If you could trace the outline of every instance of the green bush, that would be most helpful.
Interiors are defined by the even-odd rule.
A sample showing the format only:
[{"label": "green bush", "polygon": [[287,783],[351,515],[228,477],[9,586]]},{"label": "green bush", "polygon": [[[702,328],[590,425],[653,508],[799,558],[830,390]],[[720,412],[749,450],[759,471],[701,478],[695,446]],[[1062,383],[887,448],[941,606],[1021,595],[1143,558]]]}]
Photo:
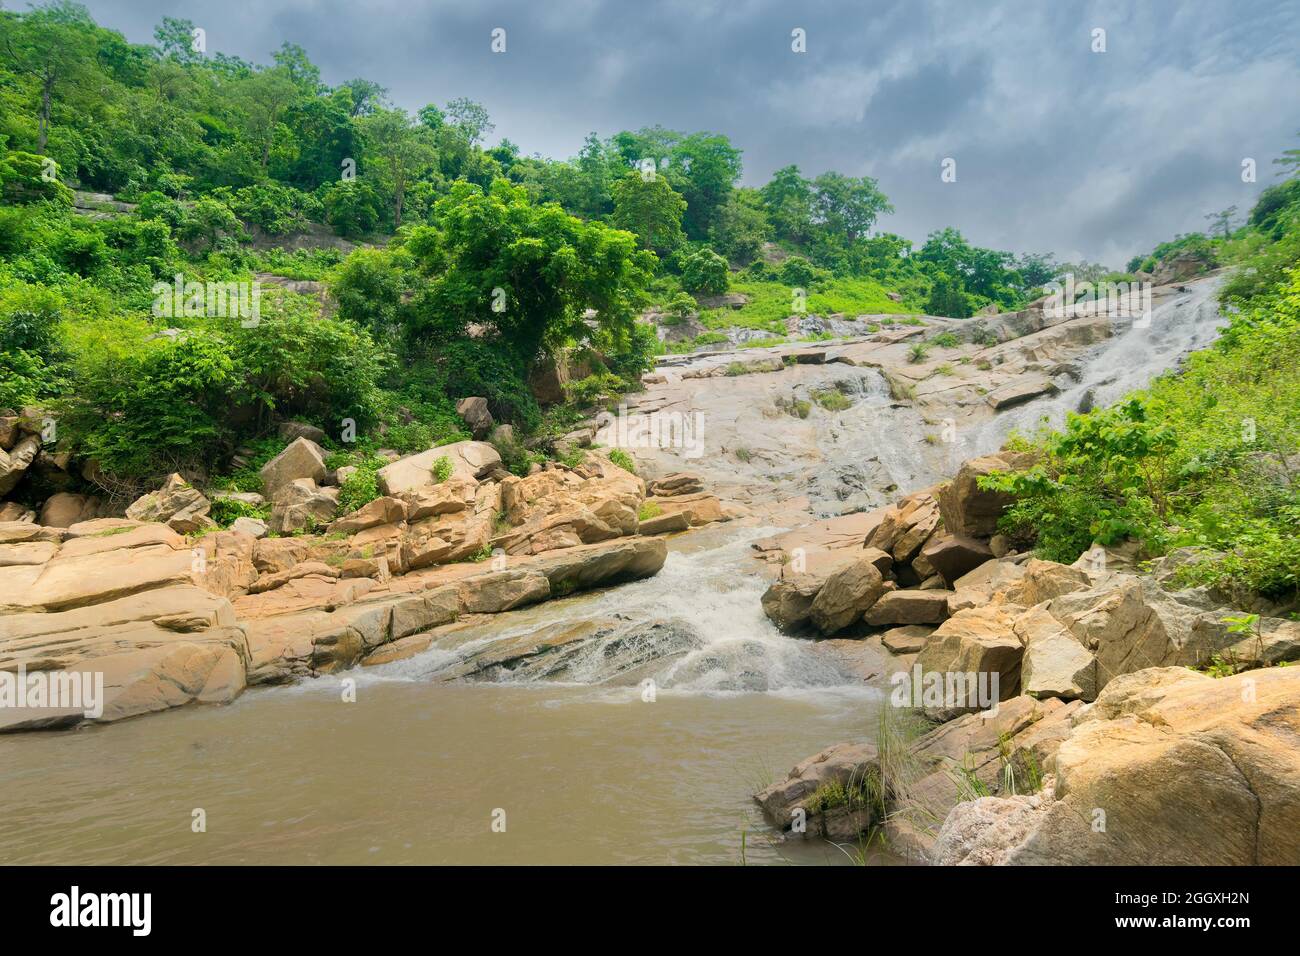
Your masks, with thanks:
[{"label": "green bush", "polygon": [[728,290],[730,275],[727,260],[705,246],[684,257],[682,264],[681,284],[684,289],[698,295],[720,295]]},{"label": "green bush", "polygon": [[612,463],[626,471],[636,475],[636,470],[635,464],[631,456],[621,449],[616,448],[609,451],[609,457]]},{"label": "green bush", "polygon": [[361,458],[353,463],[356,469],[339,484],[339,514],[348,514],[379,497],[377,471],[387,464],[386,460],[377,456]]},{"label": "green bush", "polygon": [[809,290],[816,278],[816,270],[812,263],[802,256],[790,256],[781,263],[778,270],[778,275],[781,282],[787,286]]}]

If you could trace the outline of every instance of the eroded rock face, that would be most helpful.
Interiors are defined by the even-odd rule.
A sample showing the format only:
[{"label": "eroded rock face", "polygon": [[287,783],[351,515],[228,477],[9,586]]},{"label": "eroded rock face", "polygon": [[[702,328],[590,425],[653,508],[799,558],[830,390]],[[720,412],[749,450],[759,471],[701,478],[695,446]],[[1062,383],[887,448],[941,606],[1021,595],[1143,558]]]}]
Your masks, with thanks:
[{"label": "eroded rock face", "polygon": [[327,526],[336,513],[339,493],[337,488],[317,486],[312,478],[298,478],[281,486],[273,500],[269,526],[274,531],[280,534],[288,534],[316,526]]},{"label": "eroded rock face", "polygon": [[868,624],[876,626],[895,626],[915,624],[937,624],[948,618],[948,602],[953,592],[938,588],[921,590],[896,590],[884,595],[867,610],[864,619]]},{"label": "eroded rock face", "polygon": [[61,492],[49,497],[42,506],[37,520],[40,524],[51,527],[67,528],[74,524],[95,518],[99,512],[102,503],[93,496]]},{"label": "eroded rock face", "polygon": [[0,448],[0,496],[6,495],[18,484],[41,450],[41,438],[37,435],[28,435],[18,440],[9,451]]},{"label": "eroded rock face", "polygon": [[1102,691],[1096,703],[1080,714],[1055,758],[1056,784],[1030,812],[989,814],[984,808],[959,807],[945,822],[936,845],[944,862],[1094,865],[1295,865],[1300,862],[1300,750],[1300,670],[1271,668],[1216,680],[1183,668],[1153,668],[1116,678]]}]

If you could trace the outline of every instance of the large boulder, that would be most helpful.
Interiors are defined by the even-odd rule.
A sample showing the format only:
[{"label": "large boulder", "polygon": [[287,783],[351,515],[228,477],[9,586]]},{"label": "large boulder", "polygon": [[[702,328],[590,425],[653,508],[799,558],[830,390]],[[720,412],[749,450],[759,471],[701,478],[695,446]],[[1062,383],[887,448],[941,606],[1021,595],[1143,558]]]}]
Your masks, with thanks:
[{"label": "large boulder", "polygon": [[466,397],[458,401],[456,405],[456,411],[469,428],[471,433],[476,440],[483,440],[491,434],[495,426],[495,422],[490,412],[486,399],[481,397]]},{"label": "large boulder", "polygon": [[379,489],[384,495],[398,497],[436,483],[433,469],[440,458],[447,458],[451,469],[449,477],[464,479],[477,479],[486,475],[501,465],[500,455],[491,444],[475,441],[463,441],[434,448],[399,459],[380,469],[377,474]]},{"label": "large boulder", "polygon": [[37,457],[41,449],[41,438],[36,435],[27,435],[16,442],[11,451],[0,449],[0,496],[8,494],[18,483]]},{"label": "large boulder", "polygon": [[551,596],[549,580],[544,574],[528,569],[512,569],[468,577],[458,583],[460,607],[468,613],[497,613],[545,600]]},{"label": "large boulder", "polygon": [[1300,865],[1300,724],[1300,669],[1268,668],[1217,680],[1181,667],[1145,669],[1113,680],[1086,711],[1081,712],[1055,757],[1055,785],[1032,812],[994,815],[960,804],[945,821],[936,845],[936,857],[943,862],[1141,866]]},{"label": "large boulder", "polygon": [[272,500],[276,499],[284,488],[296,480],[309,479],[314,482],[320,482],[327,474],[324,450],[312,440],[301,436],[296,438],[281,452],[264,465],[259,473],[262,480],[266,497]]},{"label": "large boulder", "polygon": [[956,476],[939,491],[939,507],[944,526],[949,533],[987,538],[996,532],[998,521],[1006,507],[1012,503],[1012,497],[1004,492],[980,489],[978,485],[979,479],[995,472],[1022,470],[1033,464],[1035,456],[1025,453],[1003,452],[969,460],[963,463]]},{"label": "large boulder", "polygon": [[406,504],[399,499],[388,497],[378,497],[352,512],[331,522],[328,529],[330,533],[351,535],[376,526],[397,523],[406,519]]},{"label": "large boulder", "polygon": [[984,563],[993,559],[993,553],[987,543],[958,533],[934,538],[922,549],[921,555],[932,570],[940,575],[950,587],[957,581]]},{"label": "large boulder", "polygon": [[833,634],[860,620],[864,612],[875,604],[888,587],[871,554],[859,556],[830,574],[809,607],[809,617],[815,627],[824,634]]},{"label": "large boulder", "polygon": [[840,743],[798,763],[785,778],[754,794],[754,799],[769,820],[780,829],[790,832],[802,820],[802,833],[834,839],[854,839],[872,823],[872,802],[867,795],[878,776],[878,753],[872,744]]},{"label": "large boulder", "polygon": [[864,619],[866,623],[875,626],[891,626],[922,624],[938,624],[948,618],[948,601],[954,592],[938,588],[928,588],[924,590],[896,590],[884,595],[867,610]]},{"label": "large boulder", "polygon": [[98,515],[101,505],[100,500],[94,496],[62,492],[50,496],[43,504],[37,521],[42,525],[49,527],[67,528],[74,524],[93,519]]},{"label": "large boulder", "polygon": [[1055,697],[1093,701],[1097,692],[1097,667],[1093,654],[1078,641],[1071,632],[1046,610],[1046,605],[1039,605],[1014,620],[1013,629],[1024,647],[1021,675],[1021,686],[1024,693],[1039,697]]},{"label": "large boulder", "polygon": [[[991,695],[995,674],[997,687],[996,700],[1008,700],[1018,693],[1023,647],[1013,629],[1014,609],[994,605],[962,611],[945,621],[932,635],[915,662],[921,673],[943,675],[947,689],[947,675],[975,676],[977,691],[981,680]],[[961,693],[936,704],[933,700],[912,701],[913,705],[924,704],[928,714],[946,719],[957,714],[972,712],[981,708],[979,701],[970,699],[968,680]]]},{"label": "large boulder", "polygon": [[208,499],[178,474],[173,473],[165,481],[159,490],[140,497],[125,510],[127,518],[138,521],[153,521],[165,523],[174,530],[183,535],[213,524],[207,518],[210,508]]}]

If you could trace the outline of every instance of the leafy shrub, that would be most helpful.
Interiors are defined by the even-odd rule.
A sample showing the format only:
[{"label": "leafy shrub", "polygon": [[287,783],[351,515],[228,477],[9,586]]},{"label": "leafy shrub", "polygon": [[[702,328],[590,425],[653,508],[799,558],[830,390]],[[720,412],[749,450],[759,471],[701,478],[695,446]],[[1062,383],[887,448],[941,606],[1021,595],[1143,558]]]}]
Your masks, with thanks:
[{"label": "leafy shrub", "polygon": [[728,290],[730,275],[727,260],[705,246],[683,258],[681,281],[682,287],[688,291],[700,295],[720,295]]},{"label": "leafy shrub", "polygon": [[453,466],[449,457],[444,455],[437,458],[431,467],[431,472],[435,483],[440,483],[444,482],[450,478],[453,472]]},{"label": "leafy shrub", "polygon": [[384,458],[368,455],[355,463],[356,470],[350,474],[340,483],[338,501],[340,514],[348,514],[379,497],[377,471],[388,463]]},{"label": "leafy shrub", "polygon": [[257,506],[235,499],[225,498],[213,498],[208,516],[221,527],[228,528],[237,518],[247,517],[265,521],[270,511],[266,505]]},{"label": "leafy shrub", "polygon": [[781,263],[778,272],[780,280],[785,285],[798,288],[810,289],[816,278],[816,270],[812,263],[802,256],[790,256]]},{"label": "leafy shrub", "polygon": [[954,333],[945,331],[937,335],[930,339],[931,344],[943,348],[954,348],[959,347],[960,341]]}]

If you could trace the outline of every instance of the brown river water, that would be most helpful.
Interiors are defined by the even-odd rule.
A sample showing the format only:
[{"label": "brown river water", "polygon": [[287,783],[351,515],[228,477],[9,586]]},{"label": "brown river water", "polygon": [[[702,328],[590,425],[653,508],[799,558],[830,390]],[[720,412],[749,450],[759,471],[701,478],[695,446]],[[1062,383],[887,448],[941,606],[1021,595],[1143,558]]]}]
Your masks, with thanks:
[{"label": "brown river water", "polygon": [[[587,616],[666,621],[693,638],[694,650],[666,652],[630,676],[594,660],[571,682],[472,683],[439,681],[436,673],[457,654],[432,650],[413,659],[284,687],[252,690],[228,707],[195,707],[98,728],[0,737],[0,863],[223,863],[227,864],[848,863],[857,847],[838,848],[818,840],[776,843],[750,796],[801,759],[838,740],[870,738],[880,695],[843,674],[809,643],[782,637],[762,617],[758,599],[763,587],[746,543],[763,529],[720,529],[685,540],[656,579],[551,603],[516,616],[511,631]],[[343,676],[357,680],[355,702],[344,702]],[[647,703],[640,682],[648,672],[659,686]],[[206,815],[206,833],[191,829],[196,808]]]}]

